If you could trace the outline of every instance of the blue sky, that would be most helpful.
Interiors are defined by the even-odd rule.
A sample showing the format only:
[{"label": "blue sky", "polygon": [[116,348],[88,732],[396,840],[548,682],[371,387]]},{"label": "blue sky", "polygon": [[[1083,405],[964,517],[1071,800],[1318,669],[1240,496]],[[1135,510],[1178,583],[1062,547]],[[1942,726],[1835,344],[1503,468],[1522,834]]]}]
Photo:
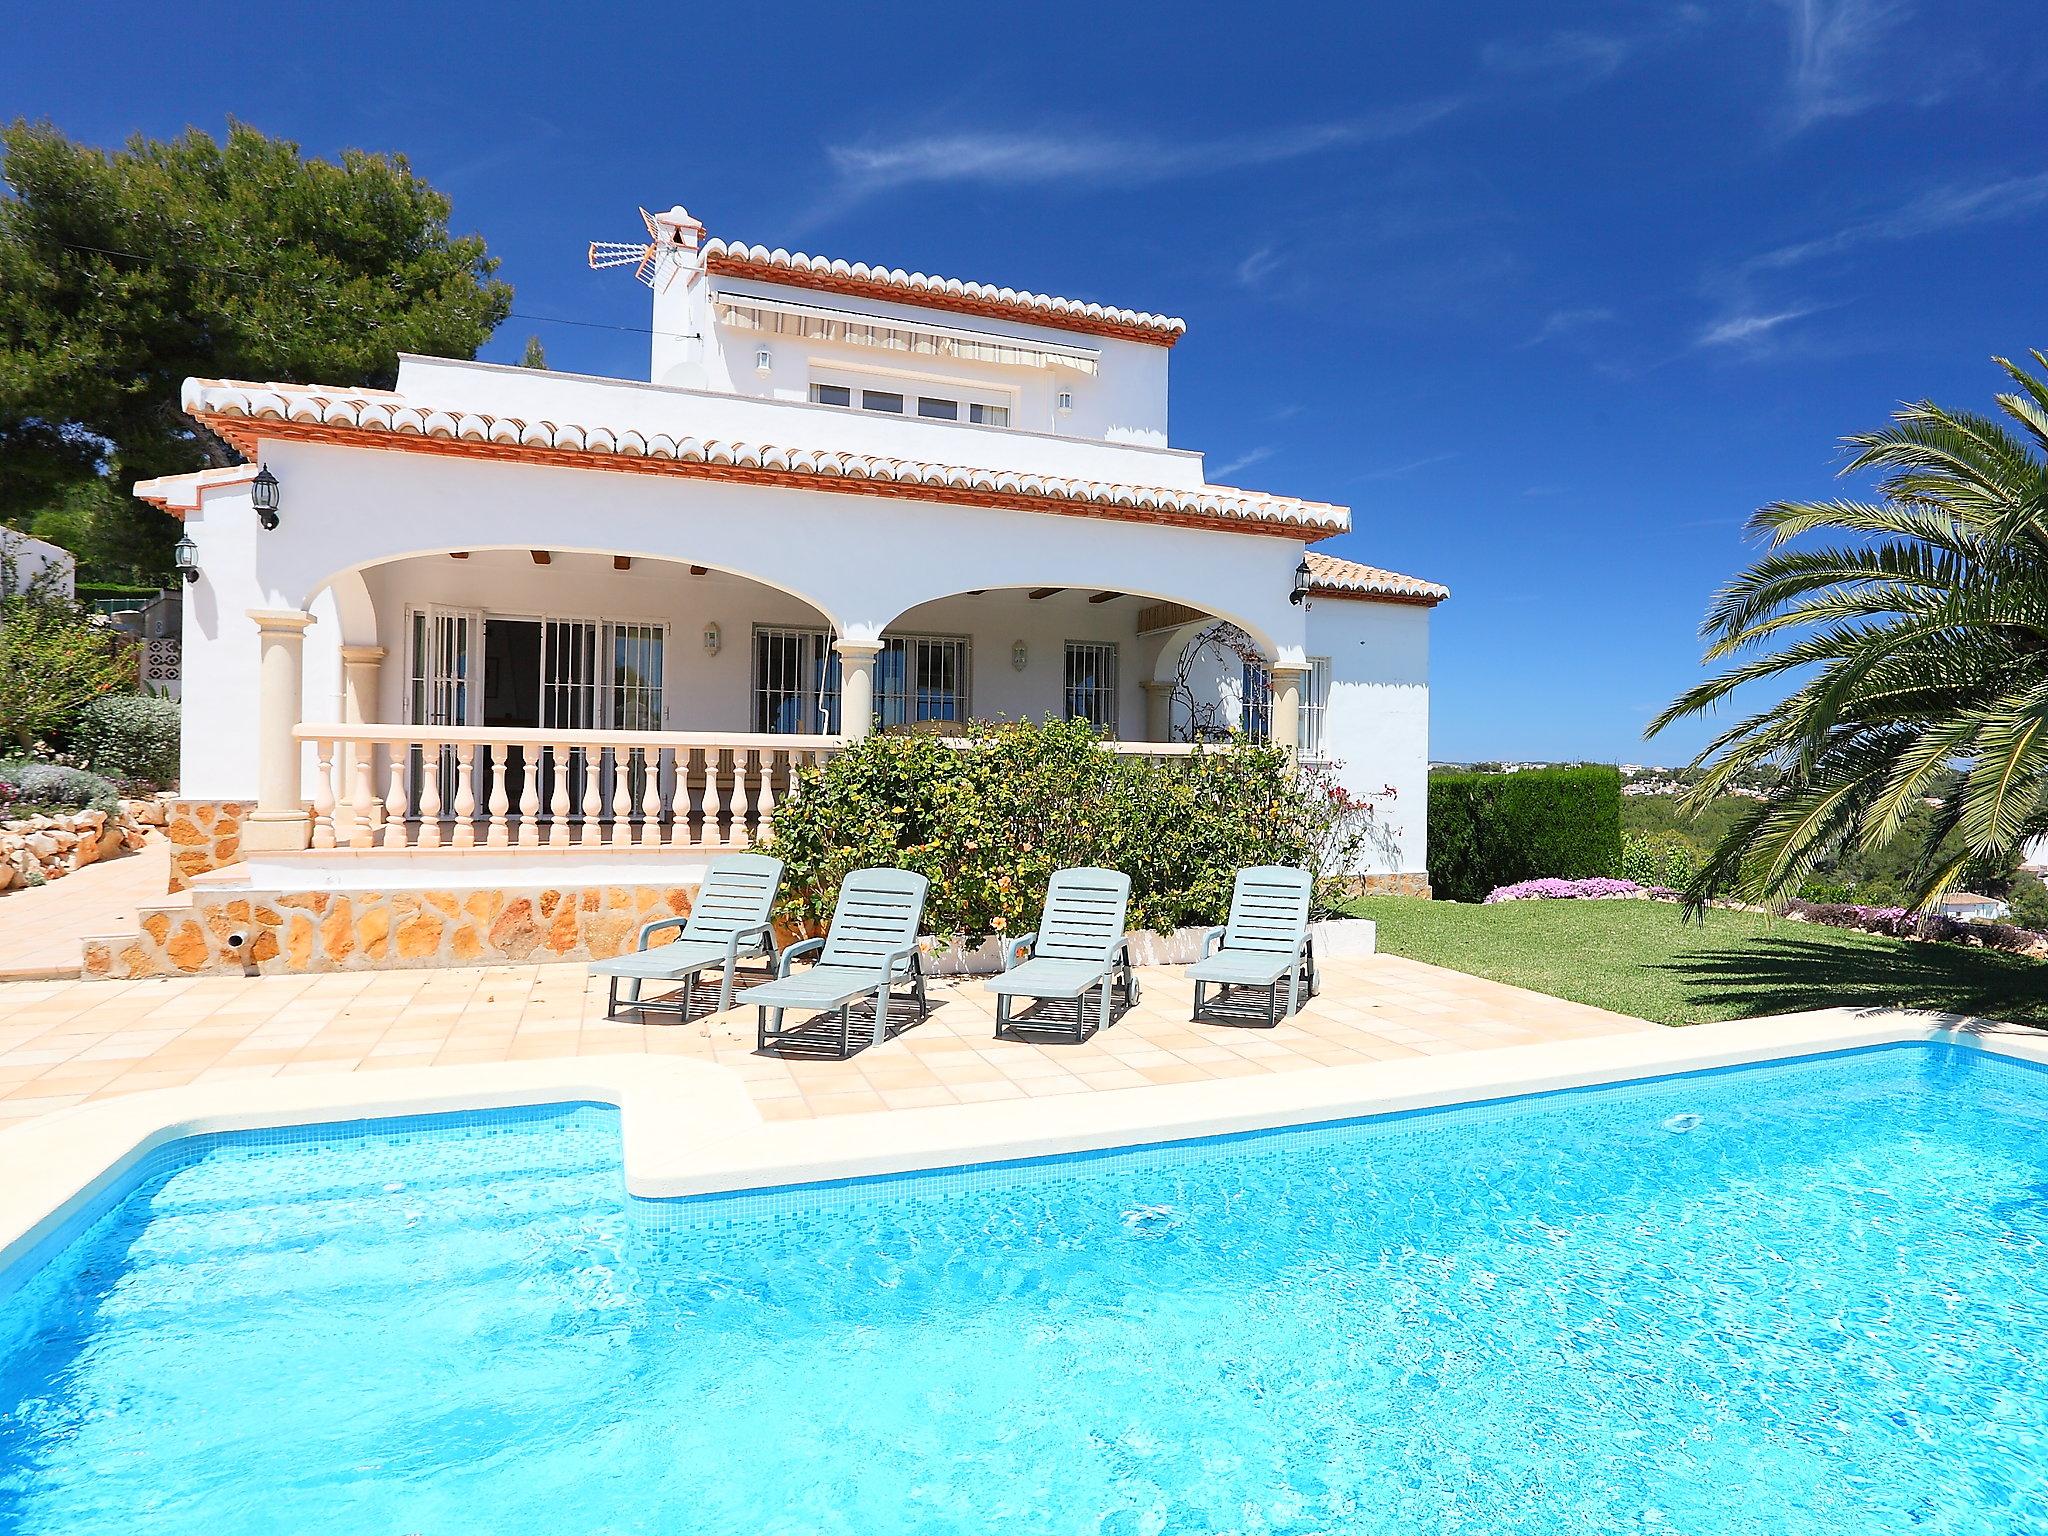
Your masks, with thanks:
[{"label": "blue sky", "polygon": [[46,118],[95,143],[242,118],[325,156],[347,147],[403,151],[502,259],[518,311],[485,355],[510,359],[537,332],[556,367],[638,376],[645,367],[645,293],[622,273],[585,270],[584,242],[637,236],[636,207],[682,202],[722,236],[1181,314],[1191,325],[1174,358],[1173,440],[1208,452],[1215,478],[1351,504],[1355,528],[1336,551],[1450,584],[1434,628],[1436,755],[1681,759],[1704,732],[1639,741],[1644,720],[1697,674],[1696,623],[1712,590],[1746,559],[1741,523],[1763,501],[1836,494],[1837,440],[1911,397],[1982,407],[1999,382],[1988,358],[2048,344],[2040,263],[2048,217],[2048,34],[2020,0],[1724,0],[1720,3],[1350,5],[1323,14],[1248,7],[1210,18],[1190,7],[540,7],[205,6],[27,6],[1,6],[0,112]]}]

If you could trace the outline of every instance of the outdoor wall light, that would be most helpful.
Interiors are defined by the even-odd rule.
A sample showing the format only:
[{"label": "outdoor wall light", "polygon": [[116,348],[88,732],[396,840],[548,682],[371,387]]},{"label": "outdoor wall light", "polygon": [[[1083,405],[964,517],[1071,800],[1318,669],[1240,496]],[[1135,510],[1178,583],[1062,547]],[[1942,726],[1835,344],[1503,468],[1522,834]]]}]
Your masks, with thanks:
[{"label": "outdoor wall light", "polygon": [[1303,605],[1309,596],[1311,575],[1311,569],[1305,555],[1294,571],[1293,589],[1290,594],[1290,602],[1295,605]]},{"label": "outdoor wall light", "polygon": [[706,625],[703,632],[703,643],[706,653],[714,656],[719,652],[722,642],[722,633],[719,625],[714,622]]},{"label": "outdoor wall light", "polygon": [[1026,642],[1018,639],[1013,645],[1011,656],[1011,662],[1014,670],[1021,672],[1026,669],[1028,661],[1028,650]]},{"label": "outdoor wall light", "polygon": [[188,534],[178,540],[173,550],[174,566],[187,584],[196,582],[200,573],[197,563],[197,546]]},{"label": "outdoor wall light", "polygon": [[252,482],[252,499],[262,528],[267,531],[273,531],[279,527],[279,481],[267,467],[261,467]]}]

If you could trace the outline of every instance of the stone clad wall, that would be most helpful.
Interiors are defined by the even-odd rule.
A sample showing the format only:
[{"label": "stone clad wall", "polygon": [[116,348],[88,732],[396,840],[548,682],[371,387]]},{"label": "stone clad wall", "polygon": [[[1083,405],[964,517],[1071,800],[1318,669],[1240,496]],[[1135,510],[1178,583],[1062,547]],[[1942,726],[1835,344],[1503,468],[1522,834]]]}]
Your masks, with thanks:
[{"label": "stone clad wall", "polygon": [[462,966],[523,962],[583,961],[609,957],[634,947],[642,923],[687,912],[696,887],[604,887],[577,888],[404,890],[387,892],[268,892],[198,890],[189,906],[142,910],[139,935],[86,940],[84,975],[96,979],[258,972],[272,974]]},{"label": "stone clad wall", "polygon": [[1395,873],[1360,876],[1356,882],[1359,895],[1396,895],[1431,899],[1433,894],[1427,873]]},{"label": "stone clad wall", "polygon": [[242,820],[253,809],[254,801],[178,800],[169,801],[164,829],[173,848],[169,889],[173,893],[187,888],[192,876],[235,863],[239,860]]}]

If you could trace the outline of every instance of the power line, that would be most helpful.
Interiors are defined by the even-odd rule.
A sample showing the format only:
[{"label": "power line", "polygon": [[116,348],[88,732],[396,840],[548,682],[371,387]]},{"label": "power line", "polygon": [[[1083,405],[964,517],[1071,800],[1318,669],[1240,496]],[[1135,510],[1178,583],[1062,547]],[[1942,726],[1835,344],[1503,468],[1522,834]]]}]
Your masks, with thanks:
[{"label": "power line", "polygon": [[[249,281],[261,281],[264,275],[240,269],[219,267],[162,256],[131,252],[60,239],[52,239],[49,243],[74,251],[162,267],[174,268]],[[650,327],[593,321],[510,310],[505,317],[536,323],[563,325],[650,336],[660,335],[673,339],[696,339],[696,334],[658,331]]]}]

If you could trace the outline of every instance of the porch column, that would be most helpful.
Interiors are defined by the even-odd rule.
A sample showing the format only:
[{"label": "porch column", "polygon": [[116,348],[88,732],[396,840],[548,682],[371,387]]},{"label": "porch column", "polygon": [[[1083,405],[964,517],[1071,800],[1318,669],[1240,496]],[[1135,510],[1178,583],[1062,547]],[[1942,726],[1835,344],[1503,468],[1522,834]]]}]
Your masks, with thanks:
[{"label": "porch column", "polygon": [[300,850],[308,847],[310,830],[301,790],[301,751],[292,734],[301,717],[304,630],[314,622],[313,616],[301,611],[249,610],[248,615],[258,625],[260,650],[257,714],[258,758],[258,798],[243,830],[242,847],[252,851]]},{"label": "porch column", "polygon": [[1307,667],[1276,665],[1269,667],[1272,692],[1270,722],[1270,738],[1273,743],[1282,746],[1292,757],[1298,755],[1300,703],[1307,676]]},{"label": "porch column", "polygon": [[833,644],[841,659],[841,732],[848,741],[856,741],[871,734],[875,718],[874,685],[875,662],[881,648],[880,643],[840,639]]},{"label": "porch column", "polygon": [[1171,712],[1175,683],[1168,681],[1144,680],[1141,685],[1145,695],[1145,741],[1163,743],[1171,740]]},{"label": "porch column", "polygon": [[344,722],[350,724],[365,724],[375,722],[380,688],[381,664],[388,654],[384,647],[373,645],[344,645],[341,649],[344,672]]},{"label": "porch column", "polygon": [[[385,808],[377,792],[379,766],[376,747],[352,741],[344,742],[342,760],[338,765],[339,799],[349,807],[351,821],[373,833],[384,823]],[[343,645],[340,651],[344,669],[343,720],[348,725],[376,723],[380,691],[381,665],[388,652],[378,645]],[[368,803],[357,804],[358,794],[367,787]]]}]

